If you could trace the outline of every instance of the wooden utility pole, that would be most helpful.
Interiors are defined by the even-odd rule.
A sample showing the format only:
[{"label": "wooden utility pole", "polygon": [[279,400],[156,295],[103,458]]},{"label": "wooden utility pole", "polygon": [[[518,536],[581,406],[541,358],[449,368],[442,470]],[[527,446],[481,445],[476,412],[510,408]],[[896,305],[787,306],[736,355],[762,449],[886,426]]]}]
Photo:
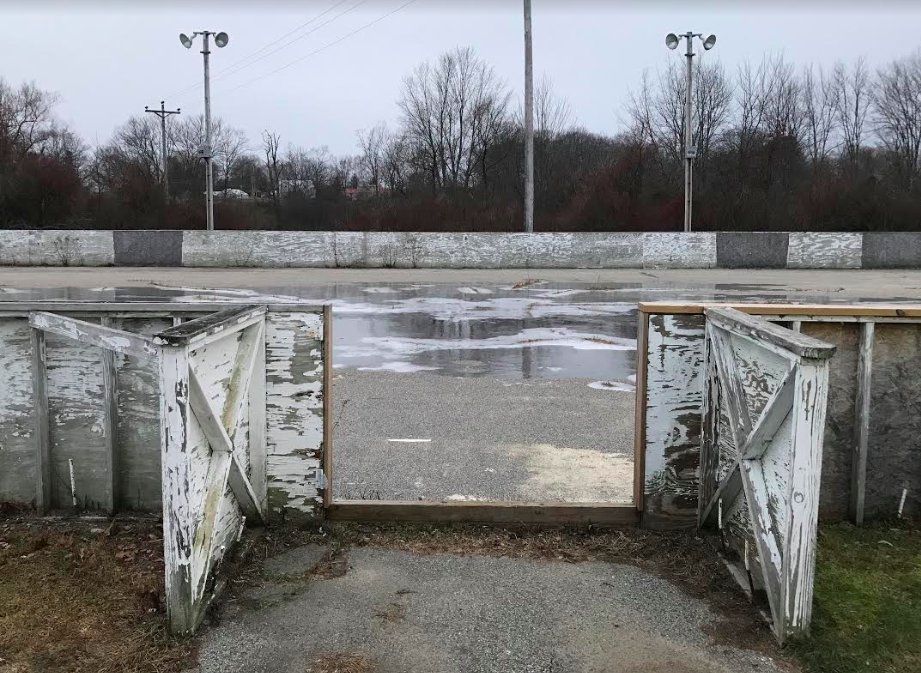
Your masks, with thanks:
[{"label": "wooden utility pole", "polygon": [[166,135],[166,118],[171,115],[181,113],[180,107],[173,111],[165,109],[165,102],[161,100],[161,108],[158,110],[149,108],[145,105],[145,112],[152,113],[159,117],[161,122],[161,152],[163,168],[162,178],[165,202],[169,203],[168,168],[168,157]]},{"label": "wooden utility pole", "polygon": [[524,208],[524,228],[527,233],[533,233],[534,205],[534,120],[532,38],[531,7],[531,0],[524,0],[524,28],[525,50],[525,138],[524,179],[525,183]]}]

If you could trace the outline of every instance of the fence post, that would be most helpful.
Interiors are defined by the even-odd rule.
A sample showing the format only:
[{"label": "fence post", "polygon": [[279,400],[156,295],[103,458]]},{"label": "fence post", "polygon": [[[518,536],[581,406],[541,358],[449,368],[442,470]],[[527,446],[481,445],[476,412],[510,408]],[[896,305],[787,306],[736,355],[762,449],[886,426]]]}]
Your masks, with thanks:
[{"label": "fence post", "polygon": [[187,347],[161,346],[159,359],[160,379],[160,406],[162,497],[166,603],[170,630],[178,635],[194,631],[196,616],[193,607],[192,576],[192,553],[194,534],[191,504],[189,500],[189,484],[190,472],[187,429],[190,414],[189,397],[189,360]]}]

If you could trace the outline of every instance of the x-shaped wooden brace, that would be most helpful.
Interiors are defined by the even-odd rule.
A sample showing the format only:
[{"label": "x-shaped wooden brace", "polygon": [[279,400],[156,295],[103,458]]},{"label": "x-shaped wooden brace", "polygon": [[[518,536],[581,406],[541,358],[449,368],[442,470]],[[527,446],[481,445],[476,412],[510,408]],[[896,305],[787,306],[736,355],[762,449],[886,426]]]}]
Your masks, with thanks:
[{"label": "x-shaped wooden brace", "polygon": [[732,504],[744,489],[750,514],[768,595],[776,615],[775,597],[779,595],[781,556],[775,522],[769,517],[768,496],[761,459],[779,429],[793,408],[796,365],[792,366],[765,406],[754,427],[751,427],[751,418],[740,373],[736,365],[728,333],[708,323],[707,331],[720,385],[723,391],[734,442],[738,450],[736,460],[718,486],[703,512],[700,520],[703,525],[715,516],[721,500]]},{"label": "x-shaped wooden brace", "polygon": [[249,387],[259,348],[264,348],[264,320],[244,329],[237,351],[226,397],[221,411],[213,407],[191,362],[189,368],[189,400],[191,409],[211,447],[212,453],[208,471],[203,516],[195,534],[192,563],[195,595],[201,597],[204,592],[211,565],[216,524],[220,514],[221,504],[228,485],[245,515],[252,520],[264,521],[261,504],[242,466],[233,453],[233,440],[231,435],[235,434],[242,411],[245,394]]}]

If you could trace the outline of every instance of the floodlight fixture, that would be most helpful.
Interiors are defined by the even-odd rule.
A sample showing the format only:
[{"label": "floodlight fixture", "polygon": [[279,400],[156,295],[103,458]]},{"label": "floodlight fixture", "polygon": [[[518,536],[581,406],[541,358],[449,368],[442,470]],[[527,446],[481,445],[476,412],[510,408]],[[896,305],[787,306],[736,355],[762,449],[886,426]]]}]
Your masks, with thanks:
[{"label": "floodlight fixture", "polygon": [[[222,48],[226,46],[229,41],[229,37],[227,33],[222,31],[215,35],[215,43],[217,47]],[[711,36],[714,40],[715,42],[715,37]]]},{"label": "floodlight fixture", "polygon": [[711,34],[704,40],[703,44],[704,50],[708,50],[712,49],[716,42],[716,38],[715,34]]},{"label": "floodlight fixture", "polygon": [[665,43],[668,48],[672,50],[676,49],[679,43],[679,39],[677,35],[673,33],[669,33],[666,37]]},{"label": "floodlight fixture", "polygon": [[184,33],[180,33],[179,38],[181,43],[185,48],[190,49],[193,44],[192,39]]}]

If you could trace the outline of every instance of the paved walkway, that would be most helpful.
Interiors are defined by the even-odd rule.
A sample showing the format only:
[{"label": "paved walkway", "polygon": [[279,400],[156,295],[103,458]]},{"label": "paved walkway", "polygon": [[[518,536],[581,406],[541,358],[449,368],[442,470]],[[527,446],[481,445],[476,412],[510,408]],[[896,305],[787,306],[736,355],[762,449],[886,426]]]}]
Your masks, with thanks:
[{"label": "paved walkway", "polygon": [[338,577],[304,579],[323,556],[323,547],[309,546],[290,551],[266,563],[263,582],[226,607],[219,626],[206,630],[200,649],[201,673],[329,673],[334,670],[364,673],[759,673],[782,670],[767,655],[712,643],[705,631],[720,620],[703,602],[691,598],[667,581],[633,567],[599,562],[571,563],[449,554],[419,555],[370,547],[349,550]]}]

